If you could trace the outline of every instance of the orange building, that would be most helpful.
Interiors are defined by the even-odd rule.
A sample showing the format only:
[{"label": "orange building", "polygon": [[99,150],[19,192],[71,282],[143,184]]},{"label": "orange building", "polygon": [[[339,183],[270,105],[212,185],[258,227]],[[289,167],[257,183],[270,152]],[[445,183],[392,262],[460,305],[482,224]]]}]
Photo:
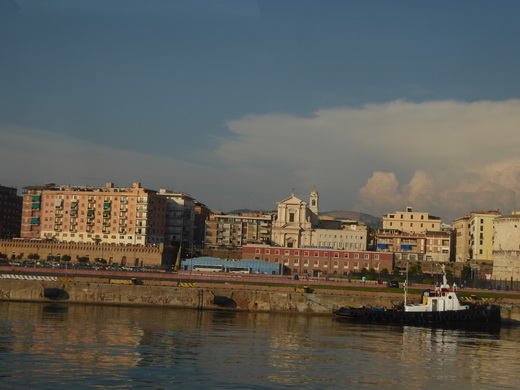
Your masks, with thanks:
[{"label": "orange building", "polygon": [[107,183],[105,187],[67,186],[57,186],[53,184],[25,187],[23,193],[23,202],[21,238],[30,239],[44,239],[63,242],[90,242],[135,245],[159,244],[164,242],[165,216],[165,197],[158,196],[156,191],[142,188],[140,183],[133,183],[132,188],[123,188],[115,187],[113,183]]}]

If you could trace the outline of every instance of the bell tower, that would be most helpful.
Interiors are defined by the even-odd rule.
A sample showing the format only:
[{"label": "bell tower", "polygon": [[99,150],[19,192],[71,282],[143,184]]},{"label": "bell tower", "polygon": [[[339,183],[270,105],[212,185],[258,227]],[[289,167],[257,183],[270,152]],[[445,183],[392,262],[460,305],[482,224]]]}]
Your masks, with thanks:
[{"label": "bell tower", "polygon": [[317,215],[318,215],[319,211],[319,195],[317,190],[315,189],[311,190],[309,207],[312,212]]}]

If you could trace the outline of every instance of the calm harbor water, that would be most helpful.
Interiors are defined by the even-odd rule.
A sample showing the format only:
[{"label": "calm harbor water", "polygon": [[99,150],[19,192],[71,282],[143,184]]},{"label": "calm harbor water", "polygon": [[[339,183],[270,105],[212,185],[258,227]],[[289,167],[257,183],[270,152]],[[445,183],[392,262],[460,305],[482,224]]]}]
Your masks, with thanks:
[{"label": "calm harbor water", "polygon": [[214,388],[237,389],[330,388],[479,389],[518,388],[520,328],[510,327],[491,332],[355,324],[328,317],[300,315],[235,313],[155,308],[139,308],[0,302],[0,389],[183,389]]}]

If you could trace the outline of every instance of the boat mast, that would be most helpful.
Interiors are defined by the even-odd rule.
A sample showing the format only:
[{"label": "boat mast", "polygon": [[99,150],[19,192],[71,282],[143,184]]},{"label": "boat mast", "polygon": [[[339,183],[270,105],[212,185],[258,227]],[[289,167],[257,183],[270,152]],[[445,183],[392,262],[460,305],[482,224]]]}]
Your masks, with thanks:
[{"label": "boat mast", "polygon": [[408,267],[409,263],[407,259],[406,268],[406,274],[404,286],[404,303],[405,307],[407,303],[407,296],[408,278]]}]

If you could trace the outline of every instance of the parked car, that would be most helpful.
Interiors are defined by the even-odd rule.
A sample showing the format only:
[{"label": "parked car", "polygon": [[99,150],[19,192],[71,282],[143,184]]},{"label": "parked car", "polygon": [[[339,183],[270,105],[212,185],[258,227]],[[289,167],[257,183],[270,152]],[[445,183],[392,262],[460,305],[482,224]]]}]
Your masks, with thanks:
[{"label": "parked car", "polygon": [[399,282],[395,280],[391,280],[387,282],[387,287],[392,288],[399,288]]}]

